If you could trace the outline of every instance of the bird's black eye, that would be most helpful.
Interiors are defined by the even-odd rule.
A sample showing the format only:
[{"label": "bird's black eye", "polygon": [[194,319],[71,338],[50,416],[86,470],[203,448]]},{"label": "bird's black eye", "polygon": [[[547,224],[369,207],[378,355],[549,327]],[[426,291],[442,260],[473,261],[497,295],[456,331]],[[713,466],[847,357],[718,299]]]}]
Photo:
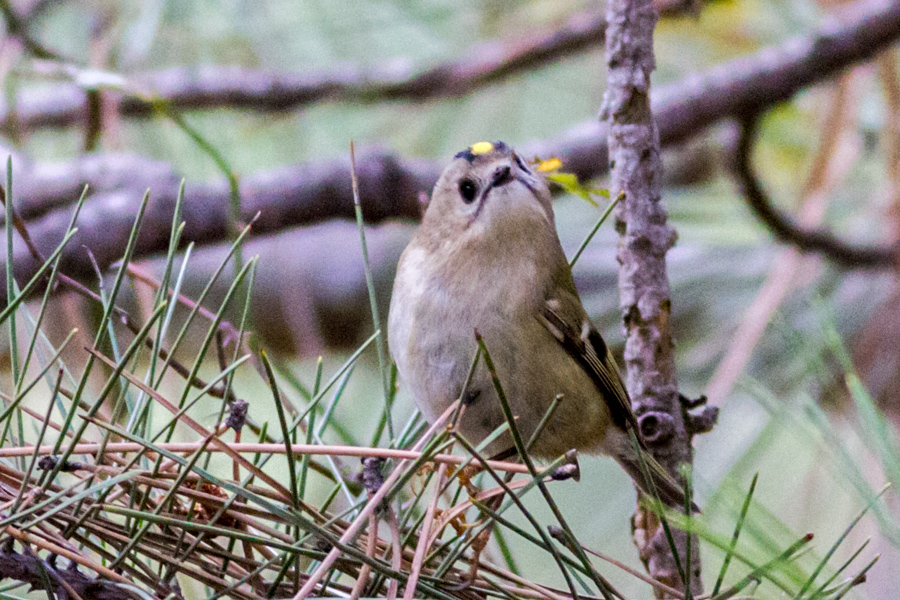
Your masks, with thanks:
[{"label": "bird's black eye", "polygon": [[531,171],[520,157],[518,154],[514,154],[514,158],[519,168],[525,172],[531,174]]},{"label": "bird's black eye", "polygon": [[463,179],[459,184],[459,191],[464,201],[468,204],[474,201],[477,191],[477,186],[471,179]]}]

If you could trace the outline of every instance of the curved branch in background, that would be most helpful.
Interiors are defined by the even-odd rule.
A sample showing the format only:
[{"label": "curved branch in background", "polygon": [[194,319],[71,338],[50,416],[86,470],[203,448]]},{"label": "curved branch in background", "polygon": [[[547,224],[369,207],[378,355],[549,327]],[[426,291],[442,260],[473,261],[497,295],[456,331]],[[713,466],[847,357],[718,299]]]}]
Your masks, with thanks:
[{"label": "curved branch in background", "polygon": [[[705,393],[710,404],[719,406],[728,400],[735,382],[745,371],[772,318],[789,294],[818,280],[824,263],[818,256],[804,254],[791,246],[780,251],[773,260],[764,281],[731,334],[727,348],[706,385]],[[835,188],[845,181],[851,165],[858,160],[858,145],[850,142],[857,135],[859,87],[863,69],[852,69],[841,75],[826,93],[829,97],[818,119],[829,126],[821,128],[815,153],[803,181],[796,216],[798,224],[805,227],[820,226],[825,217],[830,196]]]},{"label": "curved branch in background", "polygon": [[855,245],[842,241],[829,231],[822,229],[810,229],[802,227],[774,206],[770,199],[760,185],[752,166],[752,150],[760,115],[752,115],[742,120],[740,134],[735,153],[733,171],[748,205],[755,214],[775,236],[778,240],[797,247],[800,251],[820,253],[835,263],[846,267],[861,268],[890,267],[900,264],[900,244],[882,247]]}]

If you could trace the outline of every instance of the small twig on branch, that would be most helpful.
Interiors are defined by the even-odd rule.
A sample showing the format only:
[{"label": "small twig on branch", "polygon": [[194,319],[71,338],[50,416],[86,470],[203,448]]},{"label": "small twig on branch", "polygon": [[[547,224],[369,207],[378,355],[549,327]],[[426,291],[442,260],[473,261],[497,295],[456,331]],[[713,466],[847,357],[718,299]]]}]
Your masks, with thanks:
[{"label": "small twig on branch", "polygon": [[803,228],[775,207],[761,186],[753,170],[752,163],[752,151],[759,119],[759,114],[754,114],[742,120],[739,138],[735,153],[734,174],[738,181],[748,205],[754,213],[779,240],[792,245],[805,252],[814,252],[822,254],[837,264],[848,267],[878,267],[893,266],[900,262],[900,246],[896,245],[881,247],[853,245],[843,241],[827,230]]},{"label": "small twig on branch", "polygon": [[60,59],[60,55],[49,49],[33,38],[28,30],[31,19],[36,16],[44,9],[38,4],[21,17],[16,11],[9,0],[0,0],[0,13],[3,17],[9,35],[18,39],[30,54],[40,59]]}]

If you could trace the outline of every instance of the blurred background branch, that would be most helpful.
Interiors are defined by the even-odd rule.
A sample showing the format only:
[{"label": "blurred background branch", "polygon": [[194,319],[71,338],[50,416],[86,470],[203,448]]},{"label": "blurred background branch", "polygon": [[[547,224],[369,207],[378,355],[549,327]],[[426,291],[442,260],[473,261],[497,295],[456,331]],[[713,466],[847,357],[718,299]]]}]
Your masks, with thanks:
[{"label": "blurred background branch", "polygon": [[796,247],[799,251],[820,253],[826,258],[842,266],[853,268],[895,267],[900,259],[900,245],[887,246],[879,248],[854,245],[839,239],[830,232],[819,229],[809,229],[795,223],[775,207],[763,189],[754,172],[752,162],[753,141],[757,134],[759,116],[749,116],[742,124],[734,159],[734,169],[735,175],[751,209],[758,218],[762,221],[778,240]]},{"label": "blurred background branch", "polygon": [[[813,36],[797,39],[660,88],[653,101],[662,144],[671,145],[697,135],[723,119],[743,117],[784,101],[807,86],[829,78],[847,66],[866,59],[900,36],[900,3],[871,0],[865,5],[867,11],[841,27],[826,27]],[[23,167],[17,174],[20,214],[31,222],[30,231],[40,250],[48,253],[61,240],[69,219],[68,212],[51,212],[75,200],[85,184],[91,194],[83,210],[83,224],[76,239],[64,253],[63,268],[74,277],[91,277],[94,269],[80,245],[88,245],[103,270],[115,260],[145,191],[150,188],[152,201],[136,257],[164,252],[179,178],[173,166],[135,156],[93,155],[68,164]],[[241,178],[242,217],[245,222],[260,212],[254,231],[260,234],[331,219],[353,217],[347,158],[282,168]],[[385,151],[374,151],[360,157],[360,182],[366,220],[374,224],[389,218],[416,220],[420,214],[419,195],[429,191],[441,170],[442,161],[401,159]],[[603,174],[607,165],[605,124],[590,122],[574,127],[555,138],[523,144],[518,148],[525,156],[560,157],[566,169],[587,180]],[[225,241],[228,229],[228,186],[220,182],[187,185],[185,241],[207,244]],[[780,240],[797,244],[801,250],[822,252],[846,266],[889,266],[886,249],[850,262],[819,244],[802,243],[806,238],[785,235],[773,219],[763,219]],[[39,266],[23,247],[15,255],[16,277],[28,279]],[[685,172],[674,160],[670,172],[677,176]],[[223,103],[234,96],[229,92],[221,93]],[[228,80],[210,79],[227,87]],[[59,99],[57,94],[45,94],[45,98]],[[687,153],[685,162],[695,158]]]},{"label": "blurred background branch", "polygon": [[[177,110],[215,109],[225,107],[264,111],[296,110],[320,102],[382,102],[394,100],[423,101],[436,98],[462,96],[503,79],[523,73],[602,45],[607,24],[602,13],[592,11],[572,15],[557,29],[530,32],[512,43],[500,39],[475,43],[463,59],[420,69],[403,60],[388,64],[380,70],[367,70],[348,66],[334,73],[269,73],[239,67],[193,66],[130,76],[134,85]],[[77,86],[57,86],[52,91],[16,98],[14,113],[0,111],[0,128],[9,132],[16,127],[31,130],[44,127],[63,127],[83,124],[86,118],[85,92]],[[26,47],[36,58],[49,58],[53,55],[23,35],[27,21],[44,9],[39,4],[19,18],[6,1],[0,4],[11,32],[26,40]],[[154,114],[153,103],[136,96],[127,96],[118,103],[118,111],[126,117],[148,117]],[[691,10],[690,4],[679,1],[665,0],[658,3],[661,14],[673,16]]]}]

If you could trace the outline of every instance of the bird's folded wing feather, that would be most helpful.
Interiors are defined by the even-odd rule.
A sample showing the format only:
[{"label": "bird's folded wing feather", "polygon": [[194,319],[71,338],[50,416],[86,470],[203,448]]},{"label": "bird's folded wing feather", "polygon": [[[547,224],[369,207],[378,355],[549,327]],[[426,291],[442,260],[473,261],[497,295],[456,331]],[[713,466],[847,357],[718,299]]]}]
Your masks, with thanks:
[{"label": "bird's folded wing feather", "polygon": [[[642,437],[626,390],[617,366],[605,343],[588,318],[577,297],[563,291],[546,301],[538,318],[563,347],[591,378],[609,409],[613,423],[624,432],[633,430],[639,446],[636,454],[627,452],[617,453],[615,457],[644,492],[649,495],[656,495],[669,506],[680,507],[684,505],[684,491],[678,483],[650,454]],[[696,504],[691,504],[691,512],[701,512]]]},{"label": "bird's folded wing feather", "polygon": [[600,334],[595,329],[581,307],[577,297],[569,298],[566,293],[547,300],[538,318],[564,348],[579,364],[595,383],[608,407],[614,424],[624,432],[632,427],[640,440],[640,430],[631,407],[631,403],[617,366]]}]

